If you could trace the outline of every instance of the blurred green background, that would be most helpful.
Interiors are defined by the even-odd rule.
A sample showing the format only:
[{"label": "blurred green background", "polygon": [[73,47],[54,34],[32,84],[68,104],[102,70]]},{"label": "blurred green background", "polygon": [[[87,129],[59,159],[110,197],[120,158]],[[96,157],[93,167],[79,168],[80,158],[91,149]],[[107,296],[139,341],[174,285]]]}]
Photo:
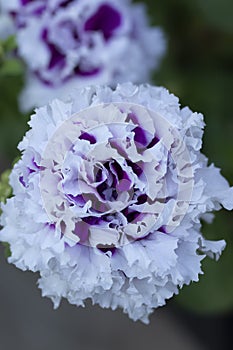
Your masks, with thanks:
[{"label": "blurred green background", "polygon": [[[148,7],[153,24],[157,24],[164,28],[168,41],[168,51],[159,72],[154,75],[154,84],[166,86],[171,92],[180,97],[181,106],[188,106],[193,110],[204,114],[206,125],[204,137],[203,152],[208,156],[210,163],[214,162],[216,166],[222,168],[222,173],[233,186],[233,0],[144,0]],[[233,311],[233,218],[232,213],[222,211],[218,213],[212,225],[204,225],[203,232],[207,238],[216,239],[226,239],[227,247],[219,261],[216,262],[208,258],[204,260],[203,265],[204,275],[200,276],[200,282],[184,288],[179,295],[174,298],[175,302],[186,308],[200,314],[217,315],[229,313]]]},{"label": "blurred green background", "polygon": [[[168,51],[161,68],[154,76],[154,83],[165,86],[172,92],[179,97],[182,105],[188,105],[192,110],[204,113],[206,124],[203,151],[218,167],[223,168],[222,173],[233,186],[233,149],[232,145],[233,119],[233,88],[233,0],[143,0],[148,6],[148,13],[153,24],[160,25],[166,33],[168,41]],[[233,259],[233,225],[232,214],[224,211],[217,213],[214,223],[203,227],[204,236],[214,239],[225,239],[228,243],[227,247],[218,263],[206,258],[203,264],[204,276],[200,276],[200,282],[183,289],[179,296],[174,299],[181,306],[203,314],[225,314],[233,310],[233,275],[232,271]],[[12,41],[0,46],[0,158],[1,170],[8,167],[18,154],[16,147],[27,128],[28,115],[20,115],[18,110],[17,97],[23,83],[23,67],[17,62],[11,59],[5,60],[4,51],[13,46]]]}]

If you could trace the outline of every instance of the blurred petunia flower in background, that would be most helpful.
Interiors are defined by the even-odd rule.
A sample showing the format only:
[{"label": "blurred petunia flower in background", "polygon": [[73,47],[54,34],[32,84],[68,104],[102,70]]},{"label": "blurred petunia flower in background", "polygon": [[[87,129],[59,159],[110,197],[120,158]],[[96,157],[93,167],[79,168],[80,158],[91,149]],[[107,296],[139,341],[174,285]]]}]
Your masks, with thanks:
[{"label": "blurred petunia flower in background", "polygon": [[57,308],[63,296],[72,304],[83,307],[86,298],[103,307],[115,309],[119,307],[133,319],[148,323],[148,317],[154,308],[164,305],[166,300],[176,294],[182,286],[198,279],[202,273],[201,262],[206,255],[218,259],[225,246],[225,241],[208,241],[201,234],[201,221],[212,222],[213,212],[224,207],[229,210],[233,209],[233,190],[214,165],[208,165],[208,160],[201,152],[204,122],[202,114],[194,113],[187,107],[180,109],[179,99],[163,88],[146,85],[137,86],[130,83],[120,85],[115,90],[108,87],[88,87],[77,91],[66,102],[56,99],[47,106],[39,108],[31,118],[30,127],[19,147],[22,152],[22,159],[17,162],[10,176],[13,195],[2,207],[0,240],[10,244],[11,255],[8,260],[20,269],[40,272],[39,286],[42,290],[42,295],[50,297]]},{"label": "blurred petunia flower in background", "polygon": [[14,24],[10,16],[4,13],[1,13],[0,11],[0,40],[4,40],[15,33],[15,29]]},{"label": "blurred petunia flower in background", "polygon": [[20,99],[20,106],[22,111],[27,111],[37,106],[42,106],[54,98],[65,97],[70,90],[76,86],[81,87],[91,84],[109,84],[114,87],[118,83],[129,81],[139,83],[149,82],[152,70],[157,69],[161,59],[165,52],[166,44],[163,31],[158,27],[149,26],[144,4],[133,4],[131,0],[75,0],[39,0],[33,1],[13,0],[2,3],[3,12],[8,13],[14,21],[18,48],[17,54],[25,63],[27,72],[26,77],[26,84]]}]

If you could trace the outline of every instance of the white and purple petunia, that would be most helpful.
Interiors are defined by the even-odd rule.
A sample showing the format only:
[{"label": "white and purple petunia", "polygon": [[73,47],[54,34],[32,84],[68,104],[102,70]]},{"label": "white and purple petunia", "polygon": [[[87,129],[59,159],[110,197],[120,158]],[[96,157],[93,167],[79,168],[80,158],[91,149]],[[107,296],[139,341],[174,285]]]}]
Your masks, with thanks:
[{"label": "white and purple petunia", "polygon": [[210,242],[201,235],[201,220],[211,221],[212,211],[219,210],[222,206],[229,210],[233,209],[233,190],[214,165],[209,165],[206,157],[200,152],[204,125],[203,116],[186,108],[180,109],[178,99],[164,88],[145,85],[121,84],[114,90],[108,87],[89,87],[77,91],[65,102],[55,100],[45,107],[38,108],[31,118],[30,129],[19,146],[22,156],[13,169],[10,179],[14,194],[2,208],[0,240],[10,244],[11,254],[9,261],[21,269],[40,272],[39,286],[42,290],[42,295],[50,297],[57,308],[63,296],[72,304],[83,306],[87,298],[103,307],[115,309],[119,307],[133,319],[147,323],[149,314],[156,308],[165,304],[166,299],[171,298],[185,284],[198,280],[201,269],[201,261],[207,255],[218,258],[225,246],[225,241]]},{"label": "white and purple petunia", "polygon": [[161,59],[165,52],[166,44],[163,32],[159,27],[149,27],[145,6],[141,4],[133,4],[131,0],[33,0],[9,0],[4,6],[5,11],[11,14],[15,21],[19,56],[25,61],[27,69],[27,80],[25,88],[20,99],[21,109],[25,111],[34,107],[44,105],[54,98],[66,96],[68,91],[76,86],[83,87],[92,84],[109,84],[114,87],[117,83],[129,81],[139,83],[149,82],[152,69],[158,68]]}]

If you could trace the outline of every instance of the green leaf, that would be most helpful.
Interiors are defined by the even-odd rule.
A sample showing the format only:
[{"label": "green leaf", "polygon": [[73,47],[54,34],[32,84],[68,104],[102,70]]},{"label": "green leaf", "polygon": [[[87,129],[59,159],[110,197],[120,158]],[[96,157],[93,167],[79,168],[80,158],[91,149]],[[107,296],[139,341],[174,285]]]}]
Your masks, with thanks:
[{"label": "green leaf", "polygon": [[5,59],[2,64],[0,70],[0,75],[6,75],[4,76],[13,75],[21,75],[23,71],[23,67],[22,63],[19,59],[13,58],[9,59]]},{"label": "green leaf", "polygon": [[1,244],[5,247],[4,254],[5,258],[7,258],[11,256],[10,244],[9,246],[9,244],[4,242],[4,243]]},{"label": "green leaf", "polygon": [[[6,199],[10,197],[12,194],[12,189],[10,185],[9,184],[9,176],[11,172],[11,170],[5,170],[7,171],[3,172],[0,178],[0,202],[6,202]],[[4,242],[2,243],[5,248],[4,254],[5,258],[7,258],[11,256],[10,245],[7,243]],[[1,213],[1,208],[0,210],[0,215]]]},{"label": "green leaf", "polygon": [[7,39],[2,42],[2,46],[3,46],[5,52],[9,52],[15,50],[17,48],[17,44],[16,39],[14,35],[12,35],[7,38]]},{"label": "green leaf", "polygon": [[1,125],[0,132],[0,145],[1,159],[4,158],[9,165],[11,162],[19,153],[17,149],[17,144],[22,138],[28,128],[27,120],[28,121],[30,115],[24,115],[20,113],[18,105],[18,97],[23,86],[23,75],[0,75],[0,89],[1,93],[0,104],[0,121]]},{"label": "green leaf", "polygon": [[11,172],[11,170],[7,170],[1,175],[0,180],[0,202],[6,202],[6,199],[10,197],[12,194],[12,189],[9,183],[9,176]]}]

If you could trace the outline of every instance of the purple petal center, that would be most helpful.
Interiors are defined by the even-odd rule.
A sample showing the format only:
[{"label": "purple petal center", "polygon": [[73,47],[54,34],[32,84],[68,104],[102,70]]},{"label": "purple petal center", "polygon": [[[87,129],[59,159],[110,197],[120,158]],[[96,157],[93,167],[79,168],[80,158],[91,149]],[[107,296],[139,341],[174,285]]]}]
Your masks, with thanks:
[{"label": "purple petal center", "polygon": [[[128,175],[116,161],[112,161],[110,162],[105,162],[104,166],[108,173],[108,175],[107,179],[97,186],[97,190],[99,194],[104,200],[108,200],[113,201],[117,199],[119,192],[122,192],[127,191],[131,188],[132,184],[130,179]],[[99,169],[96,175],[96,182],[101,182],[103,178],[101,169]]]},{"label": "purple petal center", "polygon": [[121,22],[121,16],[119,12],[114,8],[113,7],[108,5],[109,4],[102,4],[104,5],[100,6],[96,13],[87,20],[83,28],[87,31],[98,31],[102,32],[105,39],[106,40],[110,39],[113,34],[114,30],[115,30],[120,26]]}]

